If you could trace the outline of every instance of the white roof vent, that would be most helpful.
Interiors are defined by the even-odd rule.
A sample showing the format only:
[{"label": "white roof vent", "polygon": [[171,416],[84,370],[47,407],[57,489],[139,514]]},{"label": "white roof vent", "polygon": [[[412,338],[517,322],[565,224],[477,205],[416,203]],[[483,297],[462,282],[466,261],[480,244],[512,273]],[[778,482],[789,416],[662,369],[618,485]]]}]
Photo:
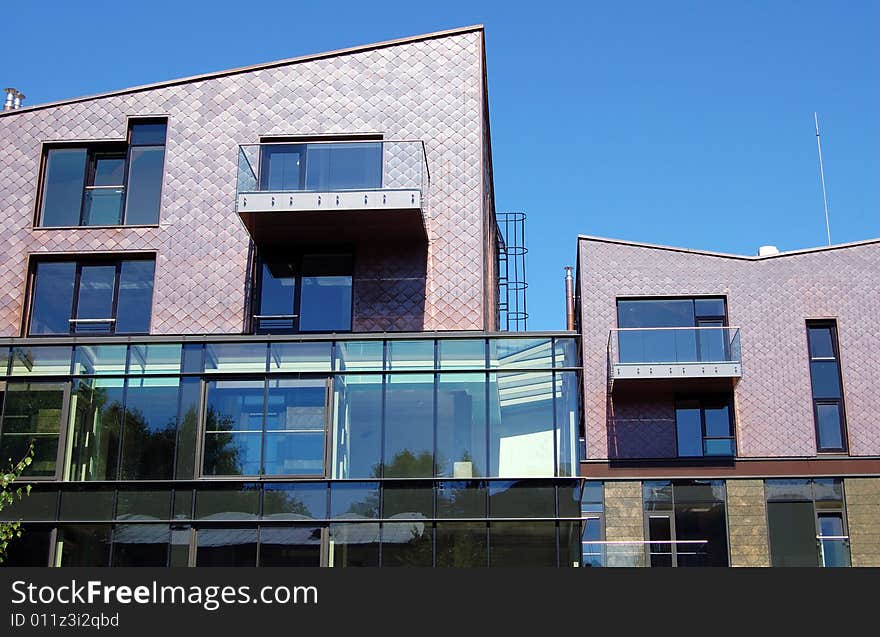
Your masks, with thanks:
[{"label": "white roof vent", "polygon": [[778,255],[779,251],[777,247],[772,245],[764,245],[759,247],[758,252],[758,256],[763,257],[767,256]]}]

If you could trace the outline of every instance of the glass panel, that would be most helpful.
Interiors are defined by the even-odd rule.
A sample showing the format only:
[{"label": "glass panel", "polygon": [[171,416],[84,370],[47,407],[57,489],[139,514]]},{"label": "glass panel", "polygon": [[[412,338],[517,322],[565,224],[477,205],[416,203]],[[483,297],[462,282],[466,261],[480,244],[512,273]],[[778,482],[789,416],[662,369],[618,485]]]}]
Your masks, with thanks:
[{"label": "glass panel", "polygon": [[382,187],[382,143],[351,143],[309,144],[307,148],[306,175],[306,186],[308,190],[319,191],[378,189]]},{"label": "glass panel", "polygon": [[815,514],[812,502],[772,502],[767,503],[770,550],[772,566],[818,566]]},{"label": "glass panel", "polygon": [[170,479],[174,478],[174,456],[177,428],[177,420],[180,382],[178,378],[131,378],[127,380],[127,386],[122,449],[122,480]]},{"label": "glass panel", "polygon": [[335,369],[341,371],[381,371],[383,367],[383,341],[336,341],[336,356]]},{"label": "glass panel", "polygon": [[262,153],[260,175],[260,190],[281,191],[298,191],[304,189],[305,177],[305,145],[280,144],[278,145],[265,145],[261,146]]},{"label": "glass panel", "polygon": [[321,527],[296,525],[281,527],[260,527],[260,538],[259,566],[312,567],[320,567],[321,543]]},{"label": "glass panel", "polygon": [[554,428],[553,373],[538,373],[522,372],[490,374],[489,384],[490,476],[507,477],[554,477]]},{"label": "glass panel", "polygon": [[775,500],[813,500],[811,480],[807,479],[774,479],[774,480],[764,480],[765,490],[765,494],[768,501]]},{"label": "glass panel", "polygon": [[197,378],[182,378],[180,386],[180,400],[177,417],[179,425],[177,439],[176,471],[175,478],[180,479],[191,479],[195,477],[196,471],[196,452],[199,445],[198,436],[199,414],[199,408],[201,396],[201,381]]},{"label": "glass panel", "polygon": [[388,368],[392,370],[434,370],[434,340],[400,341],[392,340],[387,342],[388,350]]},{"label": "glass panel", "polygon": [[129,225],[153,225],[158,224],[165,152],[164,145],[153,147],[136,147],[130,149],[126,205],[125,210],[125,223]]},{"label": "glass panel", "polygon": [[559,544],[559,550],[558,563],[560,567],[566,568],[579,567],[581,564],[581,523],[573,521],[558,521]]},{"label": "glass panel", "polygon": [[671,510],[673,493],[671,481],[645,481],[643,484],[643,494],[645,510]]},{"label": "glass panel", "polygon": [[174,491],[173,514],[174,519],[183,519],[187,520],[192,519],[193,515],[194,490],[190,489],[177,489]]},{"label": "glass panel", "polygon": [[380,527],[379,523],[349,523],[345,524],[329,524],[329,557],[328,564],[332,567],[375,567],[379,565],[379,543]]},{"label": "glass panel", "polygon": [[186,525],[179,527],[172,527],[171,534],[171,543],[169,559],[169,566],[176,568],[184,568],[189,566],[190,541],[192,536],[192,529]]},{"label": "glass panel", "polygon": [[69,566],[88,567],[104,567],[109,566],[111,542],[110,544],[111,526],[107,525],[63,525],[58,527],[55,554],[55,565],[65,567]]},{"label": "glass panel", "polygon": [[130,132],[130,145],[134,146],[153,145],[165,145],[166,136],[167,122],[132,122]]},{"label": "glass panel", "polygon": [[695,304],[695,315],[699,317],[726,317],[725,298],[696,298],[694,302]]},{"label": "glass panel", "polygon": [[176,374],[181,372],[181,358],[182,344],[153,344],[149,345],[130,345],[128,373],[133,374]]},{"label": "glass panel", "polygon": [[334,439],[333,478],[359,478],[380,477],[381,467],[382,375],[372,376],[335,376],[333,385],[334,391]]},{"label": "glass panel", "polygon": [[817,478],[812,480],[812,487],[813,497],[817,504],[826,507],[831,507],[836,506],[841,509],[843,505],[843,481],[839,478]]},{"label": "glass panel", "polygon": [[723,321],[719,320],[704,320],[702,319],[698,321],[698,328],[696,331],[696,336],[698,343],[699,356],[698,360],[705,362],[722,362],[730,360],[730,355],[728,345],[728,340],[730,337],[729,330],[725,329]]},{"label": "glass panel", "polygon": [[382,490],[383,502],[382,519],[400,518],[405,519],[428,519],[433,518],[433,487],[431,483],[424,482],[408,482],[402,483],[386,482]]},{"label": "glass panel", "polygon": [[814,361],[810,363],[813,395],[814,398],[840,398],[841,394],[840,379],[838,366],[836,361]]},{"label": "glass panel", "polygon": [[719,480],[693,480],[691,481],[681,481],[675,482],[673,488],[674,498],[676,502],[724,502],[725,498],[725,491],[724,482]]},{"label": "glass panel", "polygon": [[725,403],[720,404],[710,402],[705,405],[704,411],[705,421],[705,432],[707,437],[712,438],[717,438],[728,437],[732,435],[729,405]]},{"label": "glass panel", "polygon": [[490,340],[490,366],[505,368],[551,368],[553,363],[553,352],[551,348],[551,339],[547,338],[537,339],[513,338],[503,339],[499,338]]},{"label": "glass panel", "polygon": [[486,365],[486,344],[484,340],[446,340],[438,340],[439,362],[440,369],[483,369]]},{"label": "glass panel", "polygon": [[307,475],[324,476],[324,470],[327,385],[324,379],[297,380],[293,379],[268,380],[268,388],[266,408],[263,472],[267,475]]},{"label": "glass panel", "polygon": [[723,503],[709,504],[705,502],[697,503],[682,501],[675,486],[675,524],[677,563],[679,567],[728,566],[727,527],[725,516],[725,507]]},{"label": "glass panel", "polygon": [[216,520],[229,519],[252,519],[258,516],[260,490],[257,484],[235,485],[199,488],[196,494],[196,501],[195,518],[200,519],[212,519]]},{"label": "glass panel", "polygon": [[572,338],[558,338],[554,340],[554,367],[558,368],[563,367],[579,367],[579,343],[578,339]]},{"label": "glass panel", "polygon": [[276,484],[270,483],[264,484],[263,519],[285,519],[290,520],[313,519],[323,519],[327,517],[327,509],[328,487],[326,483],[312,483]]},{"label": "glass panel", "polygon": [[430,374],[409,374],[405,375],[391,375],[387,378],[384,428],[384,454],[383,477],[430,477],[434,475],[434,376]]},{"label": "glass panel", "polygon": [[87,189],[85,192],[84,205],[81,224],[85,226],[112,226],[119,225],[122,220],[122,207],[125,190],[121,187],[113,187],[111,188],[103,188]]},{"label": "glass panel", "polygon": [[819,534],[823,538],[820,543],[822,566],[827,567],[850,567],[850,560],[848,544],[843,524],[842,513],[820,513],[818,517],[819,527]]},{"label": "glass panel", "polygon": [[482,373],[443,373],[438,375],[437,396],[436,468],[438,477],[467,478],[485,476],[487,467],[486,384],[486,375]]},{"label": "glass panel", "polygon": [[731,439],[718,438],[720,439],[705,439],[703,444],[705,456],[732,456],[736,454],[735,441]]},{"label": "glass panel", "polygon": [[115,491],[111,488],[100,488],[102,489],[79,490],[70,490],[61,492],[60,516],[61,520],[89,521],[94,520],[112,520],[113,514]]},{"label": "glass panel", "polygon": [[[0,520],[7,521],[51,521],[56,519],[56,513],[58,494],[57,488],[41,488],[41,485],[35,485],[28,494],[20,499],[16,497],[12,503],[4,506],[0,513]],[[13,485],[13,490],[18,485]]]},{"label": "glass panel", "polygon": [[431,567],[433,563],[433,537],[431,524],[419,521],[413,521],[402,523],[382,523],[382,566],[389,567]]},{"label": "glass panel", "polygon": [[843,449],[844,445],[840,404],[836,403],[817,403],[816,408],[818,436],[818,446],[820,450],[824,450]]},{"label": "glass panel", "polygon": [[490,526],[490,567],[506,566],[527,567],[553,567],[557,566],[556,535],[556,527],[554,522],[492,522]]},{"label": "glass panel", "polygon": [[326,332],[351,330],[352,308],[352,259],[350,255],[305,255],[302,260],[302,271],[299,327],[300,331],[311,331]]},{"label": "glass panel", "polygon": [[87,158],[87,150],[83,148],[74,149],[52,149],[47,152],[45,173],[42,193],[41,226],[52,227],[75,226],[79,225]]},{"label": "glass panel", "polygon": [[[585,481],[583,484],[583,494],[581,499],[582,507],[586,510],[585,505],[589,504],[602,506],[604,498],[604,483],[597,481]],[[600,509],[596,509],[592,508],[588,510],[602,510]]]},{"label": "glass panel", "polygon": [[205,361],[205,373],[253,372],[265,372],[267,368],[267,343],[228,343],[218,344],[209,342],[206,346]]},{"label": "glass panel", "polygon": [[379,518],[380,503],[379,484],[374,482],[345,482],[341,483],[331,483],[330,487],[331,493],[331,517],[337,519]]},{"label": "glass panel", "polygon": [[256,566],[258,530],[255,526],[247,528],[208,528],[198,529],[196,536],[197,540],[196,566],[218,566],[251,567]]},{"label": "glass panel", "polygon": [[487,486],[485,481],[445,481],[437,483],[437,518],[487,518]]},{"label": "glass panel", "polygon": [[259,475],[261,462],[261,445],[264,403],[264,381],[221,380],[207,382],[203,474],[208,475]]},{"label": "glass panel", "polygon": [[296,283],[296,271],[294,263],[288,259],[281,259],[267,258],[262,265],[260,285],[259,316],[264,317],[281,317],[279,318],[257,318],[254,323],[255,327],[262,332],[293,330],[295,326],[294,310]]},{"label": "glass panel", "polygon": [[116,333],[148,333],[150,329],[153,287],[154,281],[155,261],[151,260],[122,261],[119,288],[119,297],[117,310]]},{"label": "glass panel", "polygon": [[579,427],[579,420],[581,388],[577,372],[556,372],[554,376],[556,423],[557,466],[556,475],[563,477],[578,476],[578,449],[576,438]]},{"label": "glass panel", "polygon": [[121,418],[123,413],[123,379],[94,379],[90,380],[74,381],[70,409],[71,429],[72,435],[68,445],[69,467],[69,479],[73,481],[102,480],[113,480],[117,478]]},{"label": "glass panel", "polygon": [[112,562],[113,567],[165,567],[168,563],[170,535],[170,527],[166,524],[123,524],[114,526],[113,533]]},{"label": "glass panel", "polygon": [[182,366],[182,373],[201,373],[204,369],[204,345],[195,343],[186,343],[183,345]]},{"label": "glass panel", "polygon": [[57,334],[68,334],[72,331],[70,321],[73,301],[76,267],[75,262],[42,262],[36,264],[32,307],[29,328],[30,335]]},{"label": "glass panel", "polygon": [[600,542],[602,538],[602,530],[601,519],[597,517],[584,520],[583,525],[581,563],[582,567],[604,567],[603,550],[603,545],[595,542]]},{"label": "glass panel", "polygon": [[15,376],[58,375],[66,375],[70,374],[72,348],[68,346],[29,346],[25,347],[12,347],[12,365],[11,374]]},{"label": "glass panel", "polygon": [[270,371],[324,372],[331,370],[331,342],[305,342],[301,343],[270,343]]},{"label": "glass panel", "polygon": [[691,327],[695,327],[694,301],[690,299],[643,299],[639,300],[618,300],[618,328]]},{"label": "glass panel", "polygon": [[74,330],[78,333],[104,333],[111,332],[113,328],[113,309],[116,279],[116,265],[91,265],[81,267],[76,314],[76,318],[94,322],[86,322],[82,321],[74,323]]},{"label": "glass panel", "polygon": [[19,461],[25,456],[32,441],[34,445],[34,459],[21,475],[28,477],[54,477],[56,473],[62,413],[66,385],[62,383],[22,383],[10,382],[6,387],[4,408],[0,439],[0,468]]},{"label": "glass panel", "polygon": [[653,567],[669,567],[673,566],[673,556],[671,540],[671,518],[665,516],[650,516],[648,521],[650,566]]},{"label": "glass panel", "polygon": [[468,568],[466,567],[486,567],[488,555],[487,546],[487,525],[483,522],[451,522],[436,524],[436,566],[441,567]]},{"label": "glass panel", "polygon": [[49,566],[49,559],[51,548],[52,529],[43,527],[23,526],[22,531],[22,536],[10,544],[7,549],[7,554],[2,565],[9,567],[44,567]]},{"label": "glass panel", "polygon": [[831,327],[825,326],[821,327],[812,327],[808,328],[810,358],[815,359],[826,358],[831,359],[835,359],[832,331]]},{"label": "glass panel", "polygon": [[509,482],[490,482],[489,499],[490,516],[494,518],[551,518],[556,517],[556,496],[554,487],[544,482],[524,481],[511,481]]},{"label": "glass panel", "polygon": [[139,520],[150,519],[163,520],[169,518],[171,509],[171,498],[172,492],[168,490],[146,490],[122,489],[118,492],[116,508],[116,520]]},{"label": "glass panel", "polygon": [[75,346],[73,373],[87,375],[121,375],[125,373],[127,346],[123,345],[102,346],[98,345]]},{"label": "glass panel", "polygon": [[678,455],[682,457],[693,456],[703,456],[703,441],[700,402],[696,400],[692,401],[681,401],[677,403],[675,412],[676,424],[676,433],[678,449]]},{"label": "glass panel", "polygon": [[558,495],[558,517],[580,517],[582,512],[581,491],[579,482],[575,481],[564,481],[559,484],[557,489]]}]

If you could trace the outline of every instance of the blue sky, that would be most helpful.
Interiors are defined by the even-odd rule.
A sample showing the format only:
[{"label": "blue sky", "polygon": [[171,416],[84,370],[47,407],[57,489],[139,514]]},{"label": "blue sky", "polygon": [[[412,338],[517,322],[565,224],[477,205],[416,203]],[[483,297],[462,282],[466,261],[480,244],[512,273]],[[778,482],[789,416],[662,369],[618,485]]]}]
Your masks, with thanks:
[{"label": "blue sky", "polygon": [[0,59],[0,82],[22,89],[30,104],[477,23],[486,24],[491,118],[497,209],[527,211],[530,329],[558,329],[564,325],[562,266],[574,261],[577,233],[748,254],[767,243],[786,250],[822,245],[826,241],[812,112],[819,111],[834,243],[880,237],[880,2],[867,1],[605,2],[326,2],[107,2],[9,2],[4,8],[4,51]]}]

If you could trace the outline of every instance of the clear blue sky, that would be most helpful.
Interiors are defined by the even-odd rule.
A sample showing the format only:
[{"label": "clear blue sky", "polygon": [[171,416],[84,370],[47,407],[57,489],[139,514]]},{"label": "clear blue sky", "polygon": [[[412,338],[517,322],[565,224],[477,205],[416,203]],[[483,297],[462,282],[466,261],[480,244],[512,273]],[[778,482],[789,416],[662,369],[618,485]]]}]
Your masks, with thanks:
[{"label": "clear blue sky", "polygon": [[608,2],[377,2],[351,1],[213,2],[108,2],[64,2],[7,2],[4,6],[3,52],[0,56],[0,84],[21,88],[30,104],[477,23],[486,24],[497,209],[527,211],[530,329],[554,329],[563,327],[562,266],[574,261],[578,233],[749,254],[765,243],[787,250],[823,245],[825,234],[812,116],[820,112],[834,243],[880,237],[880,1]]}]

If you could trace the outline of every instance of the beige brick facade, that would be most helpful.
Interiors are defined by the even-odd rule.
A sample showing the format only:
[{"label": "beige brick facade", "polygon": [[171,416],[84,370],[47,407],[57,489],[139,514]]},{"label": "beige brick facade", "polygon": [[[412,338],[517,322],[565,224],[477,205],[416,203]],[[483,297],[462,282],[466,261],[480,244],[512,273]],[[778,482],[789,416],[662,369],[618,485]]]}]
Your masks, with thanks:
[{"label": "beige brick facade", "polygon": [[729,538],[730,566],[765,567],[770,565],[765,496],[763,480],[728,480],[727,485],[727,507]]},{"label": "beige brick facade", "polygon": [[847,478],[844,482],[848,528],[850,537],[852,562],[852,566],[865,566],[880,567],[880,478]]},{"label": "beige brick facade", "polygon": [[[606,482],[604,496],[605,516],[605,530],[606,540],[613,543],[607,545],[607,566],[645,566],[644,547],[644,527],[642,485],[640,481],[628,481],[624,482]],[[632,544],[614,544],[614,542],[632,542]]]}]

